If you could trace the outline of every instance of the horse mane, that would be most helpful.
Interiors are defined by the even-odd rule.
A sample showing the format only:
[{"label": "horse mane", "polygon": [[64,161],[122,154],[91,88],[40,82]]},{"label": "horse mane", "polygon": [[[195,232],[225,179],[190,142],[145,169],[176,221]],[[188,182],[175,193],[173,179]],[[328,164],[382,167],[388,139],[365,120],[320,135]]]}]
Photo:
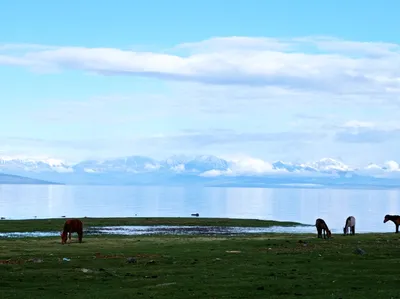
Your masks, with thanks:
[{"label": "horse mane", "polygon": [[65,231],[69,229],[70,225],[69,221],[67,221],[64,223],[63,230],[64,231]]},{"label": "horse mane", "polygon": [[384,216],[386,217],[395,218],[399,218],[400,216],[400,215],[392,215],[388,214]]}]

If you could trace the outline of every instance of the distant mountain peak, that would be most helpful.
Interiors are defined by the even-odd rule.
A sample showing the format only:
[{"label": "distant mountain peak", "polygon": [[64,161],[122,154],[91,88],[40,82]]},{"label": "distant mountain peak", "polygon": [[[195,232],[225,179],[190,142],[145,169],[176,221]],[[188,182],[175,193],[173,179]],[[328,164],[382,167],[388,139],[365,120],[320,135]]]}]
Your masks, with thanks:
[{"label": "distant mountain peak", "polygon": [[41,172],[46,171],[67,172],[71,172],[72,170],[71,166],[67,164],[63,161],[58,159],[48,158],[34,158],[22,157],[2,156],[0,159],[0,170],[23,170],[27,172]]},{"label": "distant mountain peak", "polygon": [[173,155],[165,159],[158,160],[142,155],[132,155],[128,156],[103,159],[93,159],[81,161],[73,164],[65,162],[59,159],[45,158],[13,157],[0,157],[0,172],[5,173],[38,178],[38,179],[53,180],[53,175],[68,174],[84,178],[102,175],[116,175],[122,178],[139,174],[148,175],[151,182],[150,175],[169,175],[173,177],[177,175],[199,176],[204,177],[204,173],[207,177],[218,176],[238,176],[244,174],[248,176],[257,175],[257,176],[280,175],[298,176],[339,175],[343,177],[354,177],[358,175],[369,176],[385,175],[398,173],[400,176],[400,165],[395,161],[389,160],[382,164],[370,163],[361,167],[352,167],[339,160],[327,157],[315,161],[305,162],[296,162],[280,160],[270,163],[260,159],[245,157],[234,160],[224,159],[214,155]]}]

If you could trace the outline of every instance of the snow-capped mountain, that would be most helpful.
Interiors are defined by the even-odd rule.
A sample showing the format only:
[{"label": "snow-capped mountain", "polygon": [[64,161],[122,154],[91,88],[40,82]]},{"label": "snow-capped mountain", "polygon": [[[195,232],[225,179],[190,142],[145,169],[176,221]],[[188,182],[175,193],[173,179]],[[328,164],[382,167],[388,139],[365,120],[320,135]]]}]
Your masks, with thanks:
[{"label": "snow-capped mountain", "polygon": [[73,171],[72,167],[64,163],[63,161],[55,159],[36,159],[30,158],[8,157],[0,157],[0,171],[5,172],[47,172],[45,171],[52,172],[61,172],[59,173],[71,172]]},{"label": "snow-capped mountain", "polygon": [[73,171],[78,172],[96,173],[119,172],[136,173],[153,171],[158,170],[161,166],[157,161],[151,158],[142,156],[132,156],[120,158],[103,160],[99,161],[95,160],[91,160],[83,161],[77,164],[72,166]]},{"label": "snow-capped mountain", "polygon": [[197,156],[191,159],[187,159],[183,164],[184,165],[184,169],[189,172],[203,172],[213,170],[227,170],[229,166],[229,162],[223,159],[221,159],[215,156],[210,156],[204,155],[202,156]]},{"label": "snow-capped mountain", "polygon": [[[65,162],[61,160],[53,159],[17,158],[7,157],[0,157],[0,171],[5,173],[18,171],[27,173],[32,172],[38,173],[45,172],[70,173],[133,173],[143,173],[164,171],[195,173],[200,173],[212,170],[225,171],[232,169],[243,163],[246,159],[231,161],[210,155],[204,155],[191,157],[180,155],[182,156],[172,156],[163,160],[158,160],[144,156],[136,156],[120,157],[112,159],[96,160],[87,160],[73,164]],[[269,163],[259,159],[250,159],[246,162],[250,161],[269,165],[270,173],[274,170],[283,170],[289,172],[321,172],[325,173],[346,172],[353,172],[371,170],[394,171],[399,171],[400,167],[398,163],[394,161],[388,161],[381,165],[372,163],[360,168],[350,166],[331,158],[323,158],[317,161],[298,163],[279,161]]]},{"label": "snow-capped mountain", "polygon": [[235,178],[242,182],[247,178],[263,178],[287,180],[304,180],[305,177],[310,179],[325,177],[326,181],[339,178],[345,179],[370,178],[380,178],[391,177],[400,178],[400,165],[394,161],[388,161],[382,164],[371,163],[362,167],[354,167],[347,165],[343,162],[330,158],[324,158],[317,161],[296,163],[281,161],[275,161],[271,163],[259,159],[249,158],[244,158],[237,160],[229,160],[210,155],[192,156],[175,155],[163,160],[158,160],[144,156],[136,156],[120,157],[101,160],[86,160],[74,164],[54,159],[45,159],[0,157],[0,172],[7,174],[20,175],[37,179],[56,181],[63,183],[118,183],[135,181],[139,180],[141,184],[167,180],[181,180],[193,182],[202,182],[206,180],[225,178],[231,180]]},{"label": "snow-capped mountain", "polygon": [[306,164],[296,164],[288,162],[278,161],[273,163],[272,164],[274,169],[287,170],[285,171],[294,172],[307,171],[314,172],[318,171],[317,169],[310,166]]},{"label": "snow-capped mountain", "polygon": [[197,156],[192,158],[184,156],[174,156],[164,160],[160,161],[147,157],[141,156],[131,156],[122,158],[110,159],[99,161],[94,160],[84,161],[72,166],[72,169],[77,172],[96,173],[124,172],[129,173],[143,173],[159,171],[185,172],[196,173],[215,169],[218,170],[224,170],[228,169],[228,162],[215,156],[203,156]]},{"label": "snow-capped mountain", "polygon": [[310,163],[309,167],[316,169],[318,171],[333,171],[331,170],[340,171],[352,171],[353,169],[347,165],[339,161],[329,158],[324,158],[320,160],[312,163]]}]

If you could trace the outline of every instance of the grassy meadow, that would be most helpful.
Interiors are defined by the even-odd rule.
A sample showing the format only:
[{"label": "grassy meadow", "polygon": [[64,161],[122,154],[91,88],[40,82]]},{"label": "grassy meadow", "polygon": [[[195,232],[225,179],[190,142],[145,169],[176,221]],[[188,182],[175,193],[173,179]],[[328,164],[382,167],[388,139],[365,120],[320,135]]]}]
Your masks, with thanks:
[{"label": "grassy meadow", "polygon": [[[316,239],[316,234],[266,234],[231,236],[174,236],[170,235],[134,236],[85,236],[81,245],[73,234],[72,244],[60,245],[60,237],[32,238],[0,238],[0,298],[186,298],[358,298],[400,298],[398,287],[398,266],[400,262],[399,247],[400,243],[398,234],[364,234],[352,236],[335,235],[331,240]],[[33,231],[43,230],[47,220],[15,221],[16,226],[10,229],[14,222],[1,220],[0,232],[11,231],[28,227]],[[202,225],[220,223],[227,225],[262,226],[258,220],[205,220],[200,218],[187,221],[203,221]],[[136,219],[91,219],[94,226],[125,222],[144,224]],[[175,225],[191,225],[180,219],[163,219]],[[60,230],[63,220],[53,220],[54,230]],[[162,220],[147,218],[148,223],[161,224]],[[268,225],[277,225],[274,221]]]}]

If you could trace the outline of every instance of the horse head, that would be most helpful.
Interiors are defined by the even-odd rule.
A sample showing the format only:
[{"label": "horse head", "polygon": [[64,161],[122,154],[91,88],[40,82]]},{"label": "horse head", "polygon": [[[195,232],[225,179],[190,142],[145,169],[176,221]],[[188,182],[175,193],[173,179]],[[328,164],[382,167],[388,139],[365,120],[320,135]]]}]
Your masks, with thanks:
[{"label": "horse head", "polygon": [[62,232],[60,233],[61,239],[61,244],[65,244],[67,240],[67,233],[66,232]]},{"label": "horse head", "polygon": [[390,220],[389,217],[390,219],[390,215],[385,215],[383,223],[385,223]]}]

